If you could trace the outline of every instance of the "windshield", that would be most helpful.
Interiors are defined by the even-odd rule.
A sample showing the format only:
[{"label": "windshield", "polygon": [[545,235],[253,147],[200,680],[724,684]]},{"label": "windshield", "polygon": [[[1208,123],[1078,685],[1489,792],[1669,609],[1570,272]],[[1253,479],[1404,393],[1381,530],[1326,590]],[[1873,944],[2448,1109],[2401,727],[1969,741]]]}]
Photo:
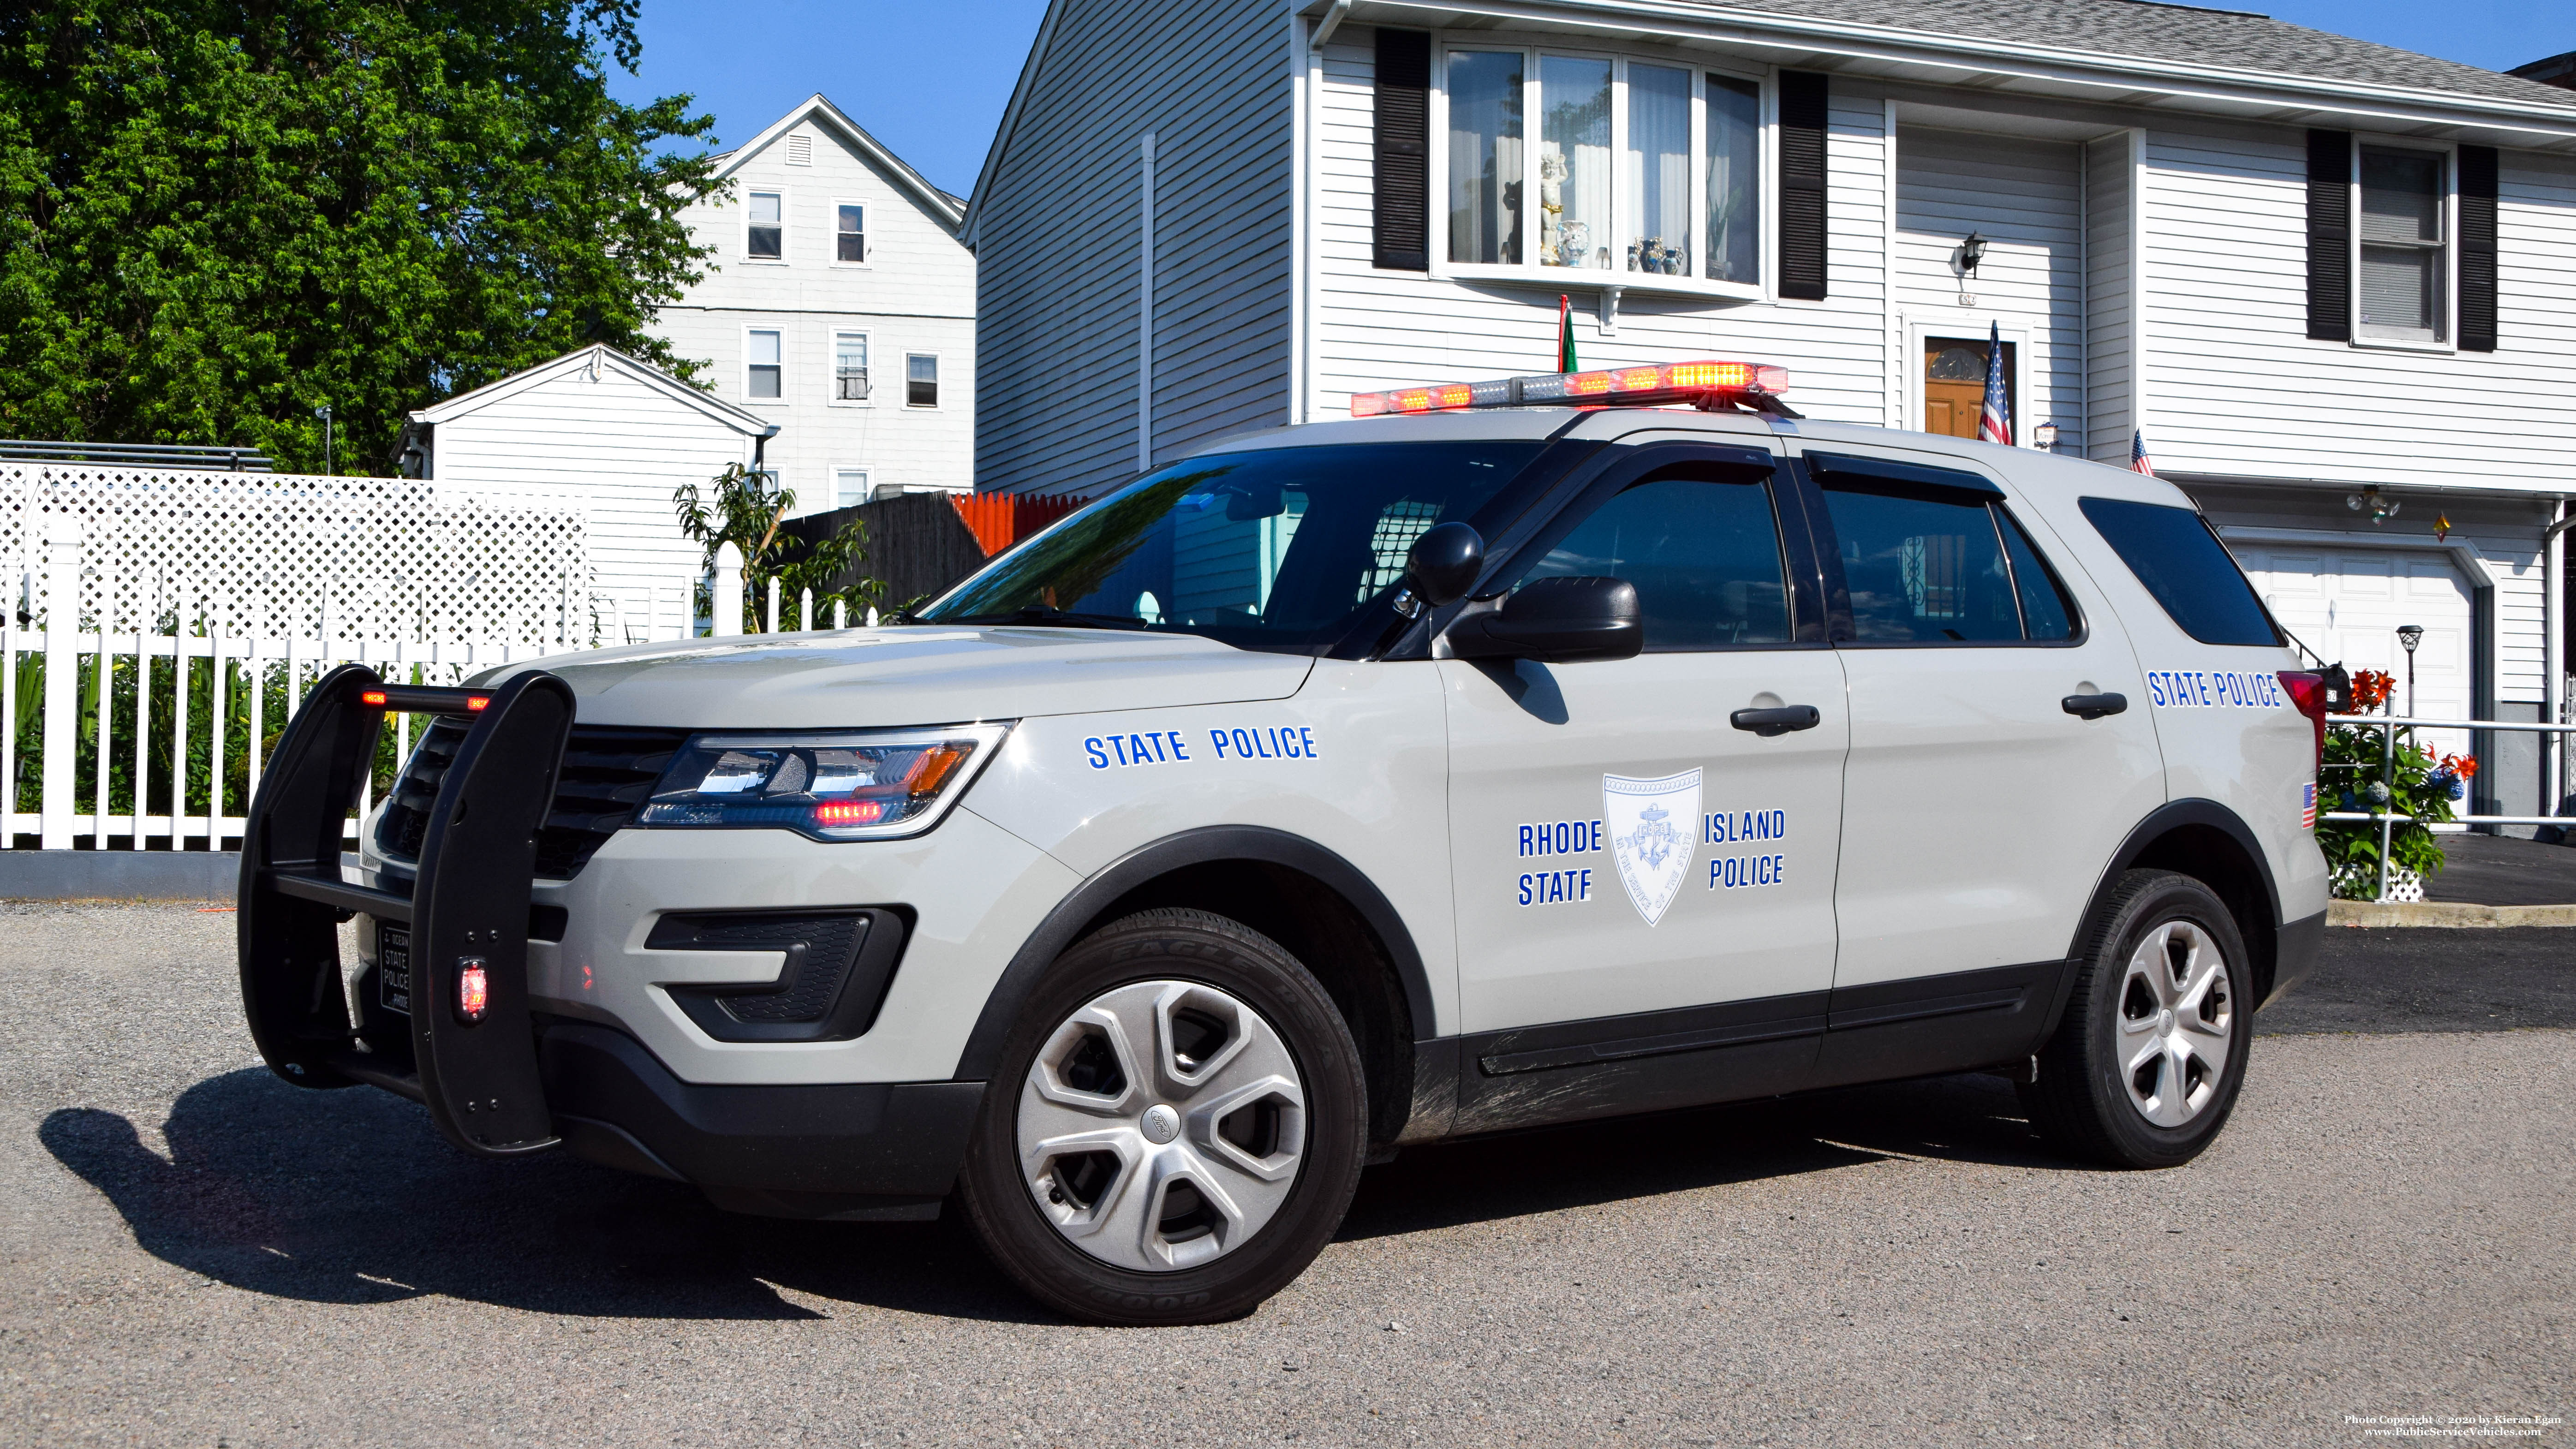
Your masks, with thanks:
[{"label": "windshield", "polygon": [[1439,522],[1474,519],[1544,446],[1535,440],[1343,444],[1280,448],[1199,457],[1162,469],[1102,499],[962,584],[918,617],[936,623],[1034,623],[1194,633],[1243,647],[1302,650],[1326,647],[1346,634],[1359,614],[1395,592],[1413,539]]}]

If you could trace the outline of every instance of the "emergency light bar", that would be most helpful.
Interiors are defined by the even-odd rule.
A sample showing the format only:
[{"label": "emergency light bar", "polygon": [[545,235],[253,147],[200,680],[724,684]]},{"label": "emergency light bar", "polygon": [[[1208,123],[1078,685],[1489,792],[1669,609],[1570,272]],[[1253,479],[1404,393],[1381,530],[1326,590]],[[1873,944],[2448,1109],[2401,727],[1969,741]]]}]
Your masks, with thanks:
[{"label": "emergency light bar", "polygon": [[1353,418],[1495,407],[1569,405],[1651,406],[1686,403],[1708,410],[1733,405],[1792,416],[1776,399],[1787,387],[1787,371],[1779,366],[1729,361],[1700,361],[1581,372],[1529,375],[1467,383],[1452,383],[1352,395],[1350,411]]}]

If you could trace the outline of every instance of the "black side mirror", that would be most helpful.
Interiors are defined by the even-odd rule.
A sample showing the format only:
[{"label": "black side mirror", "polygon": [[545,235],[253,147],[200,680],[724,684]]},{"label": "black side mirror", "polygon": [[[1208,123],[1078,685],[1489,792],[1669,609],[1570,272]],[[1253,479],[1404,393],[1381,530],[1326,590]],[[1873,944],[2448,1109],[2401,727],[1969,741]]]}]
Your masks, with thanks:
[{"label": "black side mirror", "polygon": [[1645,636],[1636,588],[1629,581],[1608,577],[1558,577],[1536,580],[1514,593],[1498,611],[1461,618],[1446,634],[1454,658],[1527,658],[1552,664],[1633,658],[1641,651]]},{"label": "black side mirror", "polygon": [[1467,524],[1455,521],[1434,526],[1416,538],[1408,551],[1405,585],[1394,600],[1398,611],[1410,619],[1427,608],[1443,607],[1463,597],[1474,582],[1484,563],[1484,543],[1477,531]]}]

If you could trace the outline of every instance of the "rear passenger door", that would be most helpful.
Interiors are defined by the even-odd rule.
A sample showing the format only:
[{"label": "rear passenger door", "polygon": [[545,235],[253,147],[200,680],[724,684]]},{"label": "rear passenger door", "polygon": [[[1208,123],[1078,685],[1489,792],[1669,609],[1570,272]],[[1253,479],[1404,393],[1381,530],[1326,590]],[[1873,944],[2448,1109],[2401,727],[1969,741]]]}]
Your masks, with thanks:
[{"label": "rear passenger door", "polygon": [[[1851,732],[1836,909],[1840,943],[1823,1080],[1857,1079],[1975,1063],[1982,1050],[2034,1029],[2100,873],[2127,831],[2164,801],[2163,768],[2136,661],[2124,632],[2081,573],[2050,562],[2055,541],[1986,474],[1894,451],[1808,449],[1802,468],[1826,528],[1833,625],[1849,689]],[[2079,697],[2119,694],[2124,710],[2087,718]],[[1920,1022],[1889,1033],[1860,1029]]]}]

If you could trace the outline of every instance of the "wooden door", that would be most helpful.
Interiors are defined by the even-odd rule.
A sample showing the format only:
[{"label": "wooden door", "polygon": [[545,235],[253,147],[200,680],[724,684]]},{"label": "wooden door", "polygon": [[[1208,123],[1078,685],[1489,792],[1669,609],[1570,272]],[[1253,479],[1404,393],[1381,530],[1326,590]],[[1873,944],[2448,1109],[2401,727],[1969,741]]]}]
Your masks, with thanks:
[{"label": "wooden door", "polygon": [[[1971,439],[1978,437],[1989,348],[1987,339],[1927,337],[1923,362],[1925,432]],[[2015,343],[2003,342],[2003,364],[2008,399],[2016,420],[2015,435],[2019,434],[2017,398],[2012,395]]]}]

